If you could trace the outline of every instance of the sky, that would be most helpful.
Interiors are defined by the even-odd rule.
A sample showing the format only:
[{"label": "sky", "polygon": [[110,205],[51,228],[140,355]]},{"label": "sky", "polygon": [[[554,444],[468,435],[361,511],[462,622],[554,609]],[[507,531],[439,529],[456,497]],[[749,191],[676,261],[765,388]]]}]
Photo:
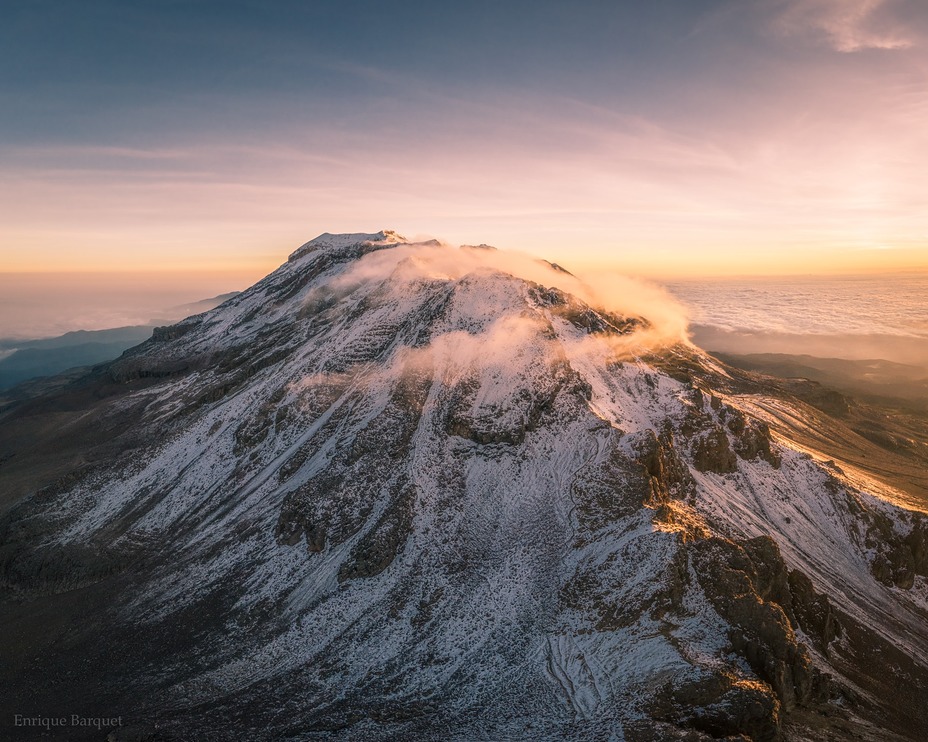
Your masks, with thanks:
[{"label": "sky", "polygon": [[101,272],[224,274],[241,289],[277,266],[299,245],[322,232],[396,230],[410,237],[430,235],[452,243],[484,243],[534,253],[567,265],[604,266],[650,277],[928,270],[928,5],[922,0],[741,0],[384,2],[380,0],[88,0],[3,2],[0,29],[0,273]]}]

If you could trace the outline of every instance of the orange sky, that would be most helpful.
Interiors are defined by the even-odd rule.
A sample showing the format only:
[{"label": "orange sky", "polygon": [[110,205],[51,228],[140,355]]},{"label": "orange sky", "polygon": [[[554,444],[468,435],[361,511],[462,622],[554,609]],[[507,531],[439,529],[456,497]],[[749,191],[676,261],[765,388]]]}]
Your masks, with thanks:
[{"label": "orange sky", "polygon": [[[182,69],[131,62],[117,81],[90,35],[66,37],[87,70],[72,74],[73,61],[20,89],[0,88],[1,124],[11,131],[0,147],[0,271],[226,271],[249,282],[279,265],[296,246],[322,232],[396,230],[409,236],[431,235],[455,244],[481,242],[542,255],[567,265],[602,265],[649,276],[818,273],[928,269],[928,65],[925,9],[907,0],[765,0],[752,5],[708,0],[680,6],[673,18],[624,3],[607,12],[599,4],[581,5],[571,17],[541,2],[537,18],[498,17],[493,36],[487,20],[457,34],[440,16],[415,22],[439,24],[447,34],[437,46],[396,21],[389,55],[329,28],[318,31],[319,58],[302,60],[299,77],[290,56],[254,58],[222,79],[210,65],[234,61],[248,46],[217,47],[217,62],[198,58]],[[197,18],[178,18],[194,47],[218,41]],[[283,25],[250,42],[263,49],[283,44],[289,32]],[[163,48],[162,37],[140,38],[135,59]],[[7,53],[22,71],[28,50],[25,40]],[[230,13],[219,18],[245,34],[244,21]],[[474,44],[493,66],[485,72]]]}]

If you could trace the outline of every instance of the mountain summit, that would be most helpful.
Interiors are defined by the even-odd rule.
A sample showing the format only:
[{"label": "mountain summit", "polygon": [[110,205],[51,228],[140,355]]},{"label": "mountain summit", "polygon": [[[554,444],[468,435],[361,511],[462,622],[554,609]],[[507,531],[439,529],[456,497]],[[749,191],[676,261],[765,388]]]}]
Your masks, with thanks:
[{"label": "mountain summit", "polygon": [[155,331],[153,338],[62,390],[3,412],[5,459],[0,481],[9,491],[0,525],[0,571],[6,592],[0,616],[11,640],[3,673],[10,719],[58,708],[92,717],[123,717],[110,739],[193,740],[502,740],[919,739],[928,729],[928,530],[925,519],[779,436],[749,412],[758,397],[801,420],[804,404],[752,384],[689,344],[663,304],[635,305],[631,290],[608,293],[547,262],[480,247],[410,244],[392,231],[373,234],[323,235],[297,249],[277,271],[215,309]]}]

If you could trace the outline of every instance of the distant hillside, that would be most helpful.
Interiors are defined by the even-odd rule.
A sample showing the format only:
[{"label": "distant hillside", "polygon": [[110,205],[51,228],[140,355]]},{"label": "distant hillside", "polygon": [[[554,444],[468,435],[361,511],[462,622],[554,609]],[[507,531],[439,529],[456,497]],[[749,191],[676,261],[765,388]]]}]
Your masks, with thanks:
[{"label": "distant hillside", "polygon": [[918,408],[928,411],[928,370],[920,366],[896,363],[880,359],[864,360],[850,360],[838,358],[823,358],[810,355],[794,355],[778,353],[739,354],[725,353],[714,353],[718,358],[735,367],[785,378],[802,378],[817,382],[841,391],[857,395],[867,399],[896,400],[912,403]]},{"label": "distant hillside", "polygon": [[115,359],[126,350],[149,339],[156,325],[172,323],[180,319],[207,311],[221,304],[238,293],[232,292],[200,301],[171,308],[165,311],[164,316],[152,320],[147,324],[92,331],[82,330],[67,333],[61,336],[34,340],[0,339],[0,390],[8,389],[30,379],[54,375],[71,368],[93,365]]}]

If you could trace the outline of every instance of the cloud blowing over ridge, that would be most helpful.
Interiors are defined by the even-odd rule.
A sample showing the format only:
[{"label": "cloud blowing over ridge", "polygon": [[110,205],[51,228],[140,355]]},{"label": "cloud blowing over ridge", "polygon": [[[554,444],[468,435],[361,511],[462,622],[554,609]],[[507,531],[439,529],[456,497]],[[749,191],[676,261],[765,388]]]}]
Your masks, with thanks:
[{"label": "cloud blowing over ridge", "polygon": [[653,284],[616,273],[607,272],[575,274],[548,262],[526,254],[481,247],[462,246],[458,248],[432,241],[427,243],[404,244],[366,254],[332,284],[334,290],[350,290],[352,286],[373,281],[382,282],[390,278],[398,282],[393,290],[402,291],[401,286],[408,281],[425,280],[456,281],[468,275],[488,271],[503,273],[549,288],[557,288],[579,299],[592,308],[625,317],[640,317],[647,320],[649,326],[626,336],[611,336],[597,339],[609,344],[614,352],[624,355],[687,341],[688,318],[684,307],[665,290]]}]

